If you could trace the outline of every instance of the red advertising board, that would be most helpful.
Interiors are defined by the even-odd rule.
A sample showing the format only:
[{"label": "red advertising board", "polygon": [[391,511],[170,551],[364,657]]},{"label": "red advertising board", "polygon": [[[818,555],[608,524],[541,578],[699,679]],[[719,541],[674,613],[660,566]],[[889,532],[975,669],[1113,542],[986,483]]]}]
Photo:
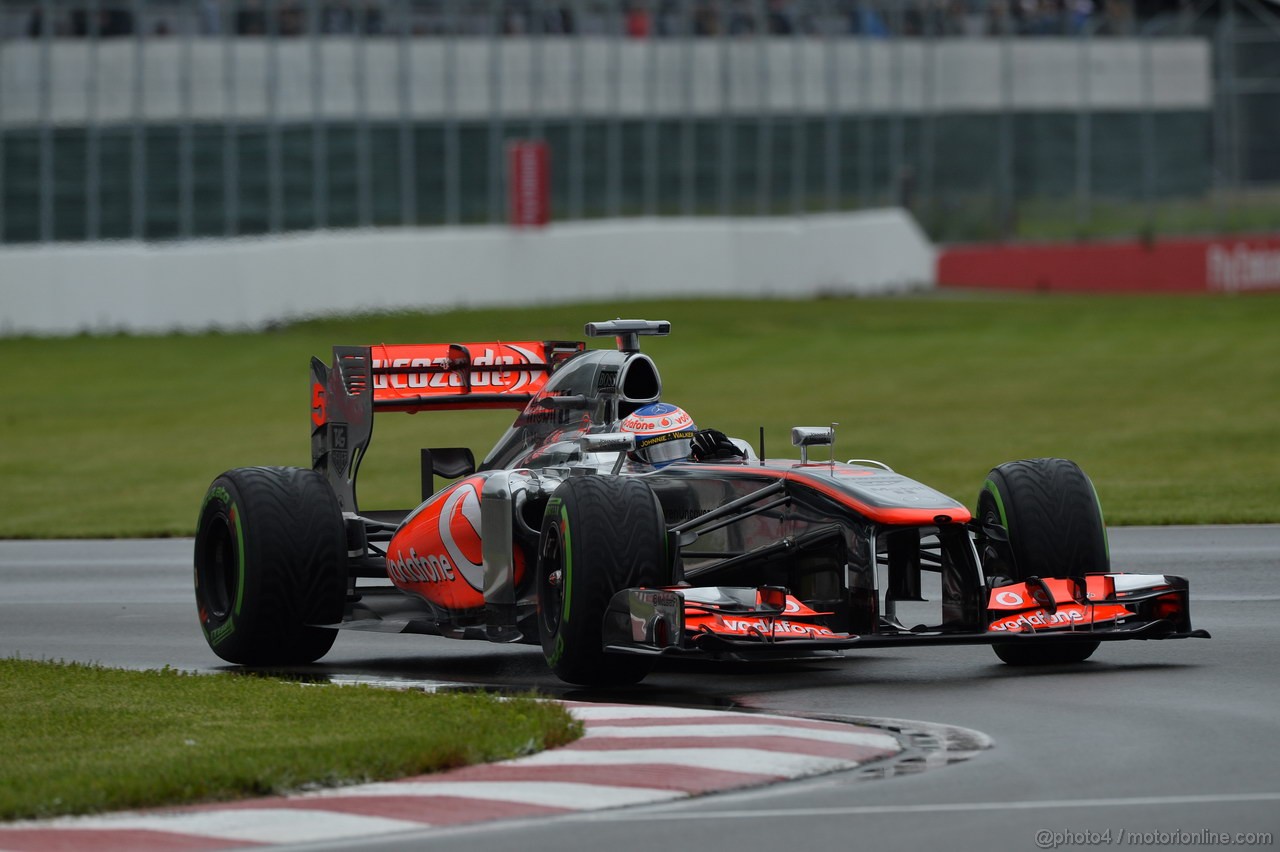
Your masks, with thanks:
[{"label": "red advertising board", "polygon": [[508,212],[510,224],[514,227],[544,227],[550,220],[549,153],[547,143],[542,140],[512,140],[507,145],[508,175]]},{"label": "red advertising board", "polygon": [[1280,235],[1270,236],[1169,239],[1149,243],[1138,241],[1069,244],[956,246],[939,251],[937,270],[938,286],[1059,292],[1233,292],[1280,289]]}]

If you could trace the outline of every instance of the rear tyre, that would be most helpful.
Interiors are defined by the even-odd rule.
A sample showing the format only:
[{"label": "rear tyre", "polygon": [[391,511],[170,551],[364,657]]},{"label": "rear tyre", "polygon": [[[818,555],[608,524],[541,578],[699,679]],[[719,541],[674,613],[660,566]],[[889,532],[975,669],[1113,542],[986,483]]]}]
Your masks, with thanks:
[{"label": "rear tyre", "polygon": [[[991,470],[978,499],[978,516],[985,522],[993,522],[1007,529],[1010,559],[984,558],[984,572],[1018,582],[1034,577],[1071,578],[1111,570],[1106,532],[1100,505],[1091,481],[1075,463],[1064,459],[1044,458],[1005,463]],[[997,656],[1009,665],[1047,665],[1076,663],[1085,660],[1098,648],[1099,642],[1065,640],[1060,643],[1002,643],[992,646]]]},{"label": "rear tyre", "polygon": [[345,530],[339,504],[324,476],[310,469],[255,466],[227,471],[212,482],[199,515],[194,554],[195,592],[201,628],[212,651],[228,662],[246,665],[287,665],[311,663],[323,656],[333,644],[337,630],[311,625],[336,623],[342,619],[347,586]]},{"label": "rear tyre", "polygon": [[600,475],[567,478],[556,490],[545,510],[538,548],[538,622],[543,652],[554,674],[568,683],[595,686],[622,685],[640,682],[654,666],[653,658],[603,652],[603,622],[609,601],[616,592],[629,587],[669,585],[665,522],[660,504],[650,488],[636,479]]}]

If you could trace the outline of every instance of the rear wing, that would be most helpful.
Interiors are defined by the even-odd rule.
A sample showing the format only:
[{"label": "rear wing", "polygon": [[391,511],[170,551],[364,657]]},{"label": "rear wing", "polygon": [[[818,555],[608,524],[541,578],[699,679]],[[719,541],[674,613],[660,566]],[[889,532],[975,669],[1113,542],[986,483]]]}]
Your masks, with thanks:
[{"label": "rear wing", "polygon": [[559,364],[586,348],[581,342],[544,341],[533,342],[449,344],[383,345],[369,347],[375,410],[401,411],[486,409],[501,408],[523,409]]},{"label": "rear wing", "polygon": [[585,350],[585,343],[572,341],[501,342],[334,346],[332,365],[311,358],[312,467],[326,474],[345,512],[357,512],[354,485],[357,467],[370,441],[374,412],[397,411],[412,413],[429,410],[523,409],[546,383],[551,374],[565,361]]}]

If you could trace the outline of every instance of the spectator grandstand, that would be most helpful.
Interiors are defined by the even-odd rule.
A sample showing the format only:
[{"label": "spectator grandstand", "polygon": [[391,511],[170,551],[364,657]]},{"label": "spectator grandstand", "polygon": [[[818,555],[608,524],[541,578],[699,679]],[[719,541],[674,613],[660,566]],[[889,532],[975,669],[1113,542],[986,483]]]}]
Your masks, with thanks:
[{"label": "spectator grandstand", "polygon": [[48,31],[55,37],[167,36],[177,34],[299,37],[308,35],[429,36],[612,35],[634,37],[699,37],[769,35],[912,37],[979,36],[1008,33],[1018,35],[1131,35],[1142,26],[1184,25],[1218,13],[1218,0],[984,0],[634,0],[254,0],[3,0],[0,4],[0,38],[36,37]]}]

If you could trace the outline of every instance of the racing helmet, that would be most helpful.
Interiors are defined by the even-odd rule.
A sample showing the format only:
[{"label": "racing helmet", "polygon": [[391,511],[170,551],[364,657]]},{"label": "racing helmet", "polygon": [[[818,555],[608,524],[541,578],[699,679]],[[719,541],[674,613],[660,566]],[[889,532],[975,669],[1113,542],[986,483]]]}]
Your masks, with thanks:
[{"label": "racing helmet", "polygon": [[635,449],[629,454],[633,460],[661,468],[673,462],[688,459],[692,449],[693,439],[697,429],[691,416],[678,406],[659,402],[643,406],[626,417],[622,422],[620,428],[622,432],[635,434]]}]

